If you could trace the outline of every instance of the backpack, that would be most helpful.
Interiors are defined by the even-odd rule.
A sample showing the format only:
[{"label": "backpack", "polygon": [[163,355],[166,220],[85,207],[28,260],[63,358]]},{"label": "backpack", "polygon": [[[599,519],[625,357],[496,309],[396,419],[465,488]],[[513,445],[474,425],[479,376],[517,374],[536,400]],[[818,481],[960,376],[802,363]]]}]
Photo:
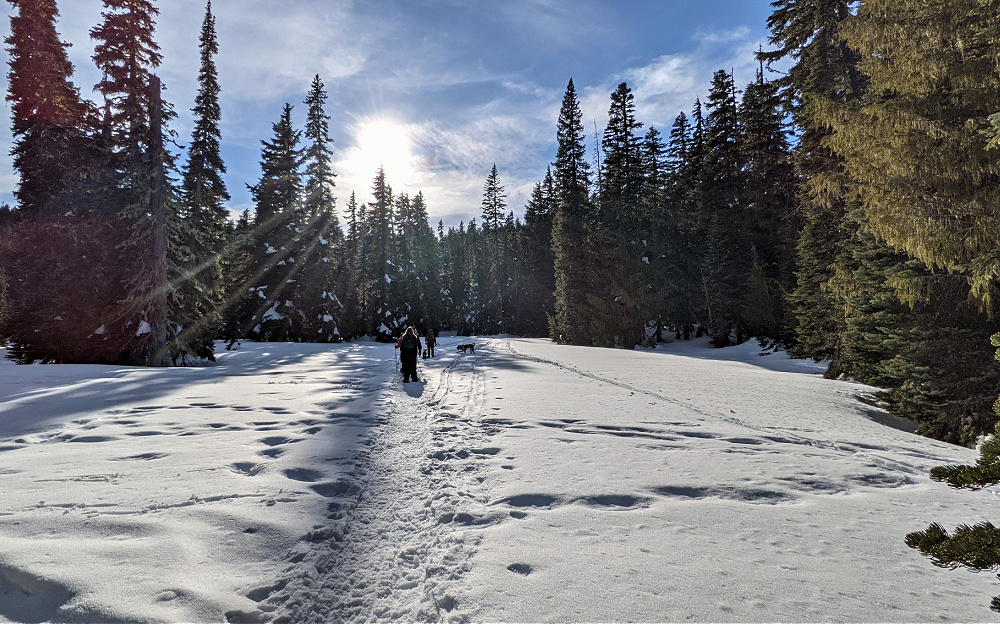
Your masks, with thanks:
[{"label": "backpack", "polygon": [[406,334],[408,335],[404,336],[401,344],[402,348],[411,349],[415,349],[419,348],[419,340],[411,334]]}]

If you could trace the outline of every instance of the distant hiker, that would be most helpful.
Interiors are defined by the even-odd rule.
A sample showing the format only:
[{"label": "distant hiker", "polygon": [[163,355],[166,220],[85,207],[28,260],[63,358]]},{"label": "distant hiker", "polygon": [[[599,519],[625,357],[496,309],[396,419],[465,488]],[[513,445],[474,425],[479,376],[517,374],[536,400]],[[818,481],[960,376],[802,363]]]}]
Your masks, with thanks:
[{"label": "distant hiker", "polygon": [[420,349],[420,340],[414,328],[410,326],[404,332],[397,343],[395,348],[400,349],[400,357],[402,365],[403,382],[407,384],[412,376],[413,381],[418,382],[417,372],[416,367],[418,354]]},{"label": "distant hiker", "polygon": [[425,338],[425,344],[427,352],[430,357],[434,357],[434,349],[436,345],[436,338],[434,332],[429,329]]}]

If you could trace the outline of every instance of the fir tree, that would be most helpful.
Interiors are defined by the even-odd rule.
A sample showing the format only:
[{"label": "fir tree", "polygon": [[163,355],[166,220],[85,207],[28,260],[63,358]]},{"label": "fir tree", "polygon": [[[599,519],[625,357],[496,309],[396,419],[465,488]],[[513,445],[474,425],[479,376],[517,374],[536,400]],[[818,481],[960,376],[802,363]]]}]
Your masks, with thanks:
[{"label": "fir tree", "polygon": [[[936,566],[951,568],[966,567],[976,571],[997,570],[1000,566],[1000,530],[988,521],[972,525],[962,524],[950,535],[939,523],[933,523],[925,530],[907,534],[905,540],[907,545],[930,557]],[[952,487],[976,490],[1000,483],[1000,424],[998,424],[992,436],[980,446],[980,458],[975,466],[953,465],[937,467],[931,470],[932,480],[947,481]],[[1000,612],[1000,595],[991,600],[991,609]]]},{"label": "fir tree", "polygon": [[863,101],[844,103],[832,102],[818,111],[818,117],[835,129],[827,144],[843,158],[846,171],[855,179],[874,234],[893,247],[925,262],[929,267],[967,275],[973,286],[973,295],[992,313],[1000,262],[997,233],[1000,229],[1000,184],[995,154],[989,153],[982,134],[992,128],[988,118],[1000,109],[1000,78],[995,70],[999,47],[996,36],[997,2],[973,0],[938,2],[868,0],[843,25],[847,43],[861,55],[860,68],[870,80],[870,97]]},{"label": "fir tree", "polygon": [[[103,111],[105,131],[109,137],[111,149],[125,162],[118,167],[128,168],[141,161],[142,155],[149,147],[148,143],[150,119],[150,72],[158,67],[163,59],[158,45],[153,38],[155,19],[159,12],[150,0],[104,0],[103,23],[90,31],[91,38],[97,42],[93,59],[103,77],[94,88],[104,97]],[[167,121],[173,116],[170,106],[165,106],[162,120]]]},{"label": "fir tree", "polygon": [[553,177],[549,168],[543,181],[536,184],[532,191],[531,197],[525,208],[525,222],[520,234],[522,252],[519,263],[525,294],[525,302],[518,331],[526,335],[539,336],[548,334],[548,318],[554,314],[554,301],[555,281],[552,236],[556,197]]},{"label": "fir tree", "polygon": [[741,330],[740,313],[745,292],[745,278],[749,273],[751,259],[750,246],[746,234],[750,221],[742,195],[745,186],[739,149],[740,132],[733,76],[720,69],[715,73],[706,106],[709,113],[705,119],[704,158],[701,183],[703,187],[699,209],[699,218],[704,225],[706,236],[702,253],[700,270],[707,304],[711,315],[710,329],[714,345],[723,346],[730,344],[730,335],[735,329],[739,343]]},{"label": "fir tree", "polygon": [[308,108],[304,135],[308,143],[304,152],[304,180],[303,219],[306,226],[298,254],[302,266],[300,279],[302,284],[299,300],[304,336],[326,341],[339,340],[346,310],[341,298],[344,294],[341,272],[346,269],[342,259],[344,240],[336,208],[335,187],[329,126],[329,117],[325,111],[327,95],[320,77],[315,75],[305,102]]},{"label": "fir tree", "polygon": [[309,142],[305,152],[305,200],[306,212],[311,215],[331,212],[336,220],[334,189],[335,185],[332,164],[331,140],[329,133],[329,118],[324,108],[328,96],[319,75],[315,75],[305,103],[308,107],[305,137]]},{"label": "fir tree", "polygon": [[495,331],[501,325],[504,314],[503,305],[503,271],[507,261],[503,254],[504,242],[503,220],[505,216],[506,202],[505,190],[500,182],[495,163],[483,188],[482,211],[483,235],[487,242],[482,264],[484,281],[480,284],[483,294],[490,299],[486,303],[487,315],[492,321],[490,329]]},{"label": "fir tree", "polygon": [[229,238],[228,223],[228,212],[224,205],[230,197],[222,177],[227,171],[220,152],[221,133],[219,126],[221,119],[219,100],[220,90],[214,58],[218,51],[218,43],[215,30],[215,22],[210,0],[207,5],[200,35],[201,62],[199,76],[199,89],[192,111],[195,123],[182,180],[182,210],[190,254],[184,263],[184,278],[179,287],[185,313],[191,317],[189,324],[202,327],[200,339],[208,350],[212,337],[211,328],[217,327],[225,292],[220,256]]},{"label": "fir tree", "polygon": [[633,241],[641,235],[640,195],[643,189],[644,173],[640,139],[637,133],[643,125],[635,119],[634,97],[627,84],[622,82],[611,95],[611,104],[609,110],[609,121],[604,133],[602,144],[605,156],[603,166],[600,221],[604,229],[625,243]]},{"label": "fir tree", "polygon": [[865,81],[857,67],[857,54],[842,40],[841,24],[851,13],[849,0],[776,0],[768,23],[771,33],[770,41],[777,49],[759,55],[766,63],[788,58],[794,61],[786,76],[778,81],[782,97],[801,133],[795,154],[797,173],[802,182],[799,194],[800,233],[796,250],[797,280],[795,289],[789,298],[795,318],[795,344],[791,350],[794,356],[832,360],[827,376],[838,377],[844,369],[841,340],[845,329],[843,312],[827,287],[833,276],[836,259],[853,232],[842,226],[846,212],[845,206],[851,185],[840,160],[825,144],[831,128],[818,117],[827,102],[852,102],[864,95]]},{"label": "fir tree", "polygon": [[792,340],[790,319],[786,319],[786,297],[795,287],[795,247],[800,227],[796,218],[796,184],[794,167],[784,120],[784,113],[776,84],[765,82],[761,73],[756,81],[746,87],[739,111],[741,130],[740,147],[746,184],[743,194],[748,216],[747,232],[753,256],[752,279],[758,295],[767,294],[767,306],[761,307],[762,301],[744,307],[748,310],[769,310],[774,314],[766,329],[759,322],[747,330],[759,338],[788,343]]},{"label": "fir tree", "polygon": [[553,168],[556,194],[556,207],[553,224],[553,243],[555,283],[555,313],[550,322],[550,335],[553,340],[575,344],[590,344],[589,335],[583,324],[582,308],[585,303],[587,274],[594,269],[589,265],[586,223],[592,213],[588,190],[590,185],[589,166],[586,160],[585,135],[582,124],[582,115],[572,78],[568,84],[559,116],[557,130],[558,150]]},{"label": "fir tree", "polygon": [[368,206],[366,239],[364,247],[363,265],[365,269],[363,284],[364,296],[370,314],[368,332],[383,341],[391,341],[402,329],[391,296],[391,286],[398,273],[398,268],[392,260],[394,254],[395,240],[393,229],[393,192],[386,179],[384,171],[380,166],[373,182],[372,190],[375,201]]},{"label": "fir tree", "polygon": [[196,229],[205,236],[204,245],[206,249],[218,250],[225,231],[228,214],[223,205],[230,199],[223,177],[227,170],[220,154],[221,133],[220,128],[221,114],[217,68],[214,59],[219,50],[211,4],[209,0],[200,35],[201,62],[199,76],[199,89],[192,112],[195,124],[188,150],[188,160],[183,172],[183,192],[184,200]]},{"label": "fir tree", "polygon": [[257,208],[255,213],[251,281],[244,287],[245,296],[256,303],[252,315],[242,320],[245,334],[261,340],[284,340],[291,337],[294,307],[295,276],[299,270],[295,255],[304,223],[301,204],[302,184],[299,169],[301,163],[300,132],[294,129],[291,118],[292,105],[285,104],[281,117],[272,127],[275,136],[269,141],[262,141],[261,177],[257,185],[249,187]]},{"label": "fir tree", "polygon": [[58,15],[55,0],[9,0],[18,13],[10,17],[11,35],[5,40],[9,56],[8,91],[6,98],[11,105],[14,145],[12,151],[14,168],[20,176],[15,194],[19,208],[24,214],[34,218],[45,212],[50,216],[66,213],[65,206],[50,206],[51,200],[74,181],[94,157],[94,146],[87,135],[91,112],[71,80],[74,69],[67,56],[68,45],[59,40],[55,24]]}]

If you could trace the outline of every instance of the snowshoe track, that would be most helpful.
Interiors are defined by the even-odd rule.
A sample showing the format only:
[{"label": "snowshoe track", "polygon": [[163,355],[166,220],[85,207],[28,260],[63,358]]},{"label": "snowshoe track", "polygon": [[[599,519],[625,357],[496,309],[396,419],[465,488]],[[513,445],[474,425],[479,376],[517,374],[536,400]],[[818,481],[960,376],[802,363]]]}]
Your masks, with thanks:
[{"label": "snowshoe track", "polygon": [[318,527],[313,533],[330,548],[312,548],[287,571],[287,584],[269,596],[263,610],[272,610],[272,622],[470,621],[471,605],[463,604],[464,591],[461,582],[480,541],[476,529],[505,519],[494,510],[489,510],[480,474],[493,449],[484,447],[487,435],[481,423],[486,384],[480,362],[489,352],[474,357],[457,356],[438,372],[425,366],[421,372],[426,386],[420,397],[411,396],[412,383],[404,391],[395,373],[387,384],[377,425],[355,460],[358,492],[353,499],[331,503],[330,532]]}]

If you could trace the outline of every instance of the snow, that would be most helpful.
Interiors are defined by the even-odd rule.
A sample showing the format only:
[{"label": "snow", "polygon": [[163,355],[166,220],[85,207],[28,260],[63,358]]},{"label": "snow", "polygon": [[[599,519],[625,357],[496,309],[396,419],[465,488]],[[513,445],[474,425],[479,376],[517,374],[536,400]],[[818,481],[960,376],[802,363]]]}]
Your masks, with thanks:
[{"label": "snow", "polygon": [[[994,518],[997,490],[957,491],[927,478],[931,466],[975,462],[976,452],[915,436],[882,411],[863,402],[875,388],[822,378],[822,365],[761,353],[755,344],[714,351],[703,340],[630,351],[558,346],[542,340],[439,336],[438,358],[419,361],[421,383],[400,383],[393,345],[367,341],[330,345],[246,343],[237,351],[219,350],[215,366],[145,369],[109,366],[0,366],[0,621],[686,621],[996,621],[988,600],[999,591],[993,575],[940,569],[903,543],[905,534],[937,520],[947,527]],[[476,353],[458,354],[454,345],[475,342]]]},{"label": "snow", "polygon": [[153,331],[152,330],[151,326],[147,321],[143,320],[140,324],[137,330],[135,335],[138,336],[149,334]]},{"label": "snow", "polygon": [[276,302],[272,307],[268,309],[261,319],[261,321],[276,320],[280,320],[285,317],[276,310],[278,305]]}]

